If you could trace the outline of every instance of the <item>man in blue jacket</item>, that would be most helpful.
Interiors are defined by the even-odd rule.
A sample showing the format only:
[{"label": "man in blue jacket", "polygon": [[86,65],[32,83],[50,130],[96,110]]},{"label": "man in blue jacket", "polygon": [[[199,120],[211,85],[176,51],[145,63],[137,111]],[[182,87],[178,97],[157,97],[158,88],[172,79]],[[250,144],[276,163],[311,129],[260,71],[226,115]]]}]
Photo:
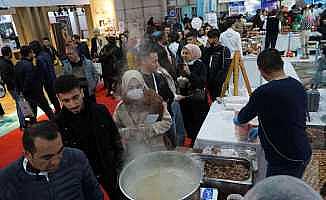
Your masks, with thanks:
[{"label": "man in blue jacket", "polygon": [[23,156],[6,168],[0,171],[0,200],[46,200],[53,199],[64,200],[68,199],[81,200],[103,200],[103,194],[95,177],[84,153],[76,149],[63,147],[61,136],[55,124],[49,121],[44,121],[33,125],[31,128],[25,129],[22,140],[24,149]]},{"label": "man in blue jacket", "polygon": [[279,53],[276,49],[266,49],[259,54],[257,61],[258,67],[261,74],[268,82],[255,90],[252,94],[246,106],[242,109],[237,117],[234,121],[236,125],[248,130],[249,125],[247,123],[258,115],[259,124],[258,133],[260,141],[265,153],[265,157],[268,163],[266,176],[285,175],[293,176],[301,179],[305,169],[310,160],[312,152],[305,130],[307,107],[307,98],[306,93],[302,84],[294,78],[286,76],[283,70],[283,61]]},{"label": "man in blue jacket", "polygon": [[15,77],[18,93],[22,94],[29,103],[32,109],[35,116],[37,116],[37,105],[45,112],[49,119],[54,119],[54,114],[48,103],[48,102],[44,95],[43,88],[44,78],[42,70],[38,66],[34,66],[33,61],[34,54],[30,46],[22,46],[20,51],[22,58],[15,66]]},{"label": "man in blue jacket", "polygon": [[30,45],[33,51],[36,56],[36,63],[37,67],[41,69],[43,73],[44,81],[44,87],[47,94],[50,100],[54,107],[56,112],[59,112],[61,108],[58,100],[55,93],[54,84],[56,77],[55,71],[51,56],[45,51],[40,42],[35,40],[30,43]]},{"label": "man in blue jacket", "polygon": [[54,66],[52,60],[51,55],[46,52],[39,41],[35,40],[29,44],[33,50],[33,51],[36,56],[36,65],[42,70],[44,78],[44,88],[50,100],[54,107],[56,112],[59,112],[61,108],[60,109],[60,104],[54,90],[54,82],[56,78],[56,76]]}]

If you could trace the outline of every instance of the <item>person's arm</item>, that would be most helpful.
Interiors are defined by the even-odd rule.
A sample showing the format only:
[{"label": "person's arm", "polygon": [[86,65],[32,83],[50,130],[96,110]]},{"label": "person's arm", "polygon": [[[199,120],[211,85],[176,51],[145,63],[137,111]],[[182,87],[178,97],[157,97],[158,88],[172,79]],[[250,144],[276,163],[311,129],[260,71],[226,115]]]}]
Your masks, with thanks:
[{"label": "person's arm", "polygon": [[257,109],[258,105],[258,101],[259,101],[258,97],[257,92],[253,92],[251,97],[250,97],[249,101],[244,108],[242,108],[237,117],[234,118],[234,123],[237,125],[245,124],[247,123],[256,117],[258,113]]},{"label": "person's arm", "polygon": [[33,64],[28,64],[28,66],[26,66],[23,70],[23,83],[22,81],[23,85],[23,93],[28,92],[30,92],[31,88],[33,84],[33,81],[35,77],[34,78],[34,73]]},{"label": "person's arm", "polygon": [[92,89],[94,89],[95,91],[97,83],[99,78],[99,76],[98,72],[97,72],[95,67],[93,63],[91,62],[93,61],[87,60],[87,64],[89,69],[90,76],[93,81]]},{"label": "person's arm", "polygon": [[166,101],[168,103],[172,103],[172,102],[174,98],[174,94],[170,88],[167,78],[166,78],[162,75],[160,75],[160,78],[162,82],[162,87],[164,95],[166,99],[163,100]]},{"label": "person's arm", "polygon": [[88,46],[86,42],[83,42],[81,43],[82,47],[82,52],[86,58],[91,60],[91,57],[90,52]]},{"label": "person's arm", "polygon": [[243,53],[242,46],[241,37],[239,33],[237,33],[237,39],[238,43],[237,41],[239,52],[240,50],[240,56],[243,57]]},{"label": "person's arm", "polygon": [[97,180],[95,176],[87,158],[84,153],[80,152],[80,161],[79,165],[81,166],[82,173],[82,181],[81,179],[82,184],[82,188],[85,199],[99,200],[103,200],[104,198],[104,196],[100,188],[100,185]]},{"label": "person's arm", "polygon": [[[165,103],[163,103],[163,115],[161,120],[151,125],[151,128],[153,128],[155,136],[156,135],[158,135],[166,133],[170,128],[172,124],[172,120],[170,115],[167,109],[167,104]],[[152,137],[151,135],[147,135],[147,137]]]},{"label": "person's arm", "polygon": [[71,69],[71,65],[68,60],[62,60],[62,66],[61,75],[67,75],[72,73],[68,70]]},{"label": "person's arm", "polygon": [[107,134],[110,134],[111,136],[109,142],[110,140],[111,146],[109,147],[108,145],[107,151],[111,151],[111,147],[113,148],[114,154],[115,168],[117,171],[118,174],[122,169],[123,165],[123,158],[122,158],[124,150],[121,139],[120,134],[116,125],[114,122],[114,121],[106,107],[104,107],[105,111],[104,110],[107,120],[108,120],[108,124],[110,128],[110,129]]},{"label": "person's arm", "polygon": [[222,54],[222,58],[223,60],[219,63],[221,63],[222,69],[218,72],[217,76],[218,80],[218,84],[221,85],[223,84],[226,78],[227,74],[228,71],[232,60],[231,58],[231,54],[229,49],[226,47],[225,46]]},{"label": "person's arm", "polygon": [[96,38],[92,38],[91,41],[91,56],[93,59],[96,58],[97,54],[97,43]]}]

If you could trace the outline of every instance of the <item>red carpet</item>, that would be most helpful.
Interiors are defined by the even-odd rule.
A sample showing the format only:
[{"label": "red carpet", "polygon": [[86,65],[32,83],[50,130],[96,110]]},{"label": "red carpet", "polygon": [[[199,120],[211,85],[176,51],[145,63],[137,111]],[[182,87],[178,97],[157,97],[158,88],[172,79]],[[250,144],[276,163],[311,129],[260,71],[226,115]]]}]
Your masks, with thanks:
[{"label": "red carpet", "polygon": [[[12,162],[19,158],[22,154],[23,149],[22,146],[21,140],[22,134],[20,130],[21,129],[15,129],[9,133],[4,136],[0,137],[0,169],[8,165]],[[106,106],[112,114],[113,113],[115,108],[118,103],[118,101],[108,97],[106,97],[106,93],[101,84],[97,89],[96,95],[97,101],[98,103],[106,105]],[[46,119],[46,116],[42,116],[38,119]],[[105,200],[109,200],[108,196],[106,194],[105,196]]]}]

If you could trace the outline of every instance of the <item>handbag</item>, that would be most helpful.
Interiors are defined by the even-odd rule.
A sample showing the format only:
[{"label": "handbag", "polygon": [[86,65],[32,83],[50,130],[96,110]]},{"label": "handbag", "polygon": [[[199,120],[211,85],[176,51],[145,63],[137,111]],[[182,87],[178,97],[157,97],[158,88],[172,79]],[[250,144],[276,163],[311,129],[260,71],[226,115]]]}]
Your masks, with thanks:
[{"label": "handbag", "polygon": [[0,83],[0,98],[4,98],[6,94],[6,89],[4,84],[2,83]]},{"label": "handbag", "polygon": [[4,81],[3,82],[2,78],[0,73],[0,98],[1,98],[5,97],[6,93],[6,89]]},{"label": "handbag", "polygon": [[194,90],[193,89],[192,95],[188,96],[194,101],[205,101],[206,99],[206,89],[204,88],[198,89],[198,88]]},{"label": "handbag", "polygon": [[20,109],[24,119],[23,127],[28,127],[36,122],[36,117],[29,103],[24,97],[23,95],[19,95],[17,102],[18,105]]}]

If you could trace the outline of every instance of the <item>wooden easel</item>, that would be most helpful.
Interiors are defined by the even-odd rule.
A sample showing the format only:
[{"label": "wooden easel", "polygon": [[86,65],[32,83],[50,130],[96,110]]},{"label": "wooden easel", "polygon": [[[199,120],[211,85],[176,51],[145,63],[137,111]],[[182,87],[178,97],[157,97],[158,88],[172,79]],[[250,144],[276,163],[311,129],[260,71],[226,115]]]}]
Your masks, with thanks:
[{"label": "wooden easel", "polygon": [[225,96],[225,93],[229,85],[229,82],[231,78],[232,73],[233,73],[233,77],[234,93],[233,91],[234,96],[238,96],[239,74],[239,68],[241,69],[242,75],[244,79],[245,84],[248,94],[251,95],[252,93],[252,92],[249,80],[247,74],[247,73],[240,55],[240,51],[235,51],[234,56],[230,65],[225,82],[224,81],[223,85],[220,97],[222,97],[221,98]]}]

